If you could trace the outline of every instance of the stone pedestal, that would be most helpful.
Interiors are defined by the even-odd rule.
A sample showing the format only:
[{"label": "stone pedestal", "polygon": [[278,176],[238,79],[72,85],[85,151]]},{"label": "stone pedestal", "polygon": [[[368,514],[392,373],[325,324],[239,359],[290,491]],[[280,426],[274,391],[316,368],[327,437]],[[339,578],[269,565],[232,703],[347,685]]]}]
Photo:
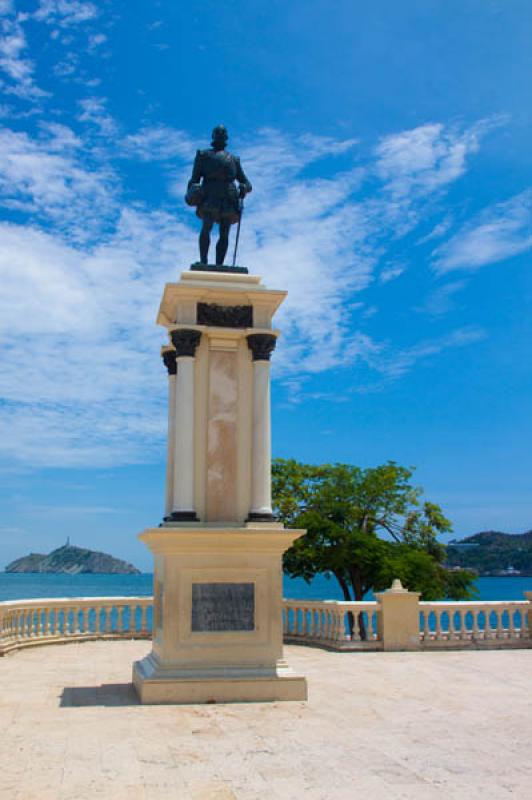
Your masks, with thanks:
[{"label": "stone pedestal", "polygon": [[166,285],[157,321],[168,330],[169,342],[162,354],[169,373],[169,429],[166,507],[163,523],[139,535],[154,555],[154,637],[152,653],[133,667],[133,679],[142,703],[182,703],[306,699],[306,680],[292,672],[282,658],[282,554],[304,531],[286,530],[273,518],[271,505],[270,360],[279,332],[272,329],[272,316],[287,293],[266,289],[258,276],[196,271],[183,273],[178,283]]},{"label": "stone pedestal", "polygon": [[379,637],[383,642],[383,650],[388,651],[419,650],[419,601],[420,593],[410,592],[402,587],[400,579],[395,579],[390,590],[374,595],[382,608],[378,618]]}]

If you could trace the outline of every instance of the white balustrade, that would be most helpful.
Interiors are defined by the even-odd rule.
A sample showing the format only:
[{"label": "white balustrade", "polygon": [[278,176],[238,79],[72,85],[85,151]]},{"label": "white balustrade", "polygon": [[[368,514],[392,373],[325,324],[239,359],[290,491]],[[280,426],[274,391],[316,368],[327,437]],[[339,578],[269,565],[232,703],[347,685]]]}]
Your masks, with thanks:
[{"label": "white balustrade", "polygon": [[[57,642],[95,639],[151,638],[153,617],[153,597],[100,597],[84,598],[42,599],[0,602],[0,655],[27,646]],[[507,647],[532,647],[532,633],[529,629],[529,619],[532,615],[532,599],[520,601],[419,602],[420,622],[420,648]],[[313,643],[344,650],[382,649],[378,623],[384,609],[379,602],[315,601],[290,599],[283,602],[283,622],[285,639],[290,642]]]},{"label": "white balustrade", "polygon": [[76,598],[74,605],[72,599],[44,599],[0,602],[0,655],[22,647],[63,641],[108,638],[149,638],[151,634],[151,613],[153,602],[152,597],[129,597],[103,598]]},{"label": "white balustrade", "polygon": [[378,641],[377,626],[377,602],[316,601],[294,600],[284,600],[284,629],[285,639],[289,641],[314,642],[345,649],[349,649],[369,647]]},{"label": "white balustrade", "polygon": [[528,626],[529,601],[484,601],[462,602],[419,602],[421,620],[420,627],[421,647],[458,647],[464,642],[470,645],[480,645],[488,643],[494,645],[507,643],[508,647],[515,643],[524,644],[527,639],[532,646]]}]

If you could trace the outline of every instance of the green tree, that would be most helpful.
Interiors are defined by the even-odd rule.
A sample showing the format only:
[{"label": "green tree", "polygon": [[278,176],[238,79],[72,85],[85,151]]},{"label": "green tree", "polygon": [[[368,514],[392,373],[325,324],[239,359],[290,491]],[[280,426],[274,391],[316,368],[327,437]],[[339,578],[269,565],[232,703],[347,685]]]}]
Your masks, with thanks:
[{"label": "green tree", "polygon": [[[437,535],[452,531],[451,523],[436,504],[421,500],[422,490],[410,483],[414,471],[391,462],[377,467],[365,469],[343,464],[308,465],[292,460],[276,459],[272,466],[273,497],[276,514],[287,526],[306,529],[307,533],[295,542],[284,556],[284,571],[293,577],[303,577],[308,583],[318,573],[334,575],[346,600],[362,600],[367,592],[387,589],[397,576],[408,590],[419,591],[425,600],[445,598],[468,599],[474,596],[474,573],[468,571],[452,572],[444,568],[445,547],[437,541]],[[361,614],[359,624],[361,636],[366,637]]]}]

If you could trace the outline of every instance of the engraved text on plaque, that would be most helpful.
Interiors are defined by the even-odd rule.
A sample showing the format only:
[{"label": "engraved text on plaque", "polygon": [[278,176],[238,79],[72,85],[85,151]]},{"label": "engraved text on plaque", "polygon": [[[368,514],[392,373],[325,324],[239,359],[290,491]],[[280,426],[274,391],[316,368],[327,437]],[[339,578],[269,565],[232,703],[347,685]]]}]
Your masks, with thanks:
[{"label": "engraved text on plaque", "polygon": [[192,583],[192,613],[191,628],[192,632],[241,631],[251,631],[255,630],[254,619],[254,583]]}]

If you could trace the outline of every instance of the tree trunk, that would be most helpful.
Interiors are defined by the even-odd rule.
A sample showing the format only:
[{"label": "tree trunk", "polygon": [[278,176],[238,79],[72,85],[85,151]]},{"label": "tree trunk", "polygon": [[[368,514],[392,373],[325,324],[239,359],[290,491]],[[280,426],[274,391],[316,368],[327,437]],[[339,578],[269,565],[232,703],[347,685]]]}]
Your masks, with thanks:
[{"label": "tree trunk", "polygon": [[[350,578],[353,589],[354,600],[360,603],[363,599],[364,595],[360,574],[355,570],[350,570]],[[367,641],[367,632],[363,612],[361,612],[357,615],[358,629],[361,641]]]},{"label": "tree trunk", "polygon": [[[351,602],[352,600],[348,583],[343,577],[342,573],[334,571],[334,574],[342,590],[344,596],[344,600]],[[349,635],[351,639],[353,638],[354,628],[355,623],[354,616],[352,612],[348,612],[347,617],[348,619]]]}]

